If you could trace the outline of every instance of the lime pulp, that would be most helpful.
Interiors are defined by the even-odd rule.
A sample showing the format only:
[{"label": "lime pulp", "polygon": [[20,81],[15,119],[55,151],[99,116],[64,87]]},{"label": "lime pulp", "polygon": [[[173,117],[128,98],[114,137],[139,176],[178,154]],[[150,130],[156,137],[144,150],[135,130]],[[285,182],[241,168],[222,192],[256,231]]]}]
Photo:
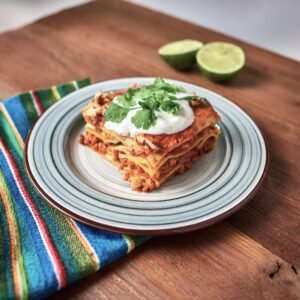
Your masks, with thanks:
[{"label": "lime pulp", "polygon": [[203,74],[210,78],[214,80],[219,81],[230,79],[238,74],[239,71],[244,67],[245,63],[245,54],[241,48],[233,44],[221,42],[213,42],[205,45],[197,52],[196,59],[198,65]]}]

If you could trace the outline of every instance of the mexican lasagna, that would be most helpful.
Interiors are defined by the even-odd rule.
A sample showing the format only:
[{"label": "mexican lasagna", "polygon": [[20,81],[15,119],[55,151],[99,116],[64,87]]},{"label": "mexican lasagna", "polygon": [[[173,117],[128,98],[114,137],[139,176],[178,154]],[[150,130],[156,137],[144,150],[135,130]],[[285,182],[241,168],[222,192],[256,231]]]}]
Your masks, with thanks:
[{"label": "mexican lasagna", "polygon": [[129,181],[132,189],[137,191],[148,192],[158,188],[161,184],[173,176],[182,173],[191,168],[196,161],[215,147],[220,131],[217,122],[221,119],[207,99],[192,93],[187,93],[182,87],[171,84],[158,77],[152,84],[143,86],[134,86],[126,90],[109,92],[99,92],[94,98],[82,111],[83,118],[86,122],[85,133],[80,136],[80,143],[95,151],[103,158],[118,167],[125,180]]}]

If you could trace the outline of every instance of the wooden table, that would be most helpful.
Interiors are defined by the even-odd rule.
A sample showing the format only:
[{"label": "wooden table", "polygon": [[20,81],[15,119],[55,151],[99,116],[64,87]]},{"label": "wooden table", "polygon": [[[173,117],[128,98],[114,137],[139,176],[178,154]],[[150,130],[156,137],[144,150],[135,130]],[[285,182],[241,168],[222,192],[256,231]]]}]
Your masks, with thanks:
[{"label": "wooden table", "polygon": [[[4,98],[17,92],[91,75],[94,82],[115,78],[130,76],[162,76],[191,82],[217,92],[232,100],[248,112],[256,121],[266,135],[270,150],[270,162],[269,175],[258,194],[245,208],[220,224],[189,234],[152,239],[121,260],[54,295],[51,299],[103,299],[107,298],[126,299],[300,299],[300,140],[300,87],[300,64],[296,62],[215,32],[128,3],[115,0],[102,0],[78,7],[41,20],[29,26],[0,35],[0,97]],[[233,42],[243,47],[247,55],[246,68],[238,77],[226,84],[219,84],[209,81],[196,70],[188,72],[179,72],[166,65],[157,54],[158,47],[167,42],[184,38],[195,38],[204,42],[217,41]]]}]

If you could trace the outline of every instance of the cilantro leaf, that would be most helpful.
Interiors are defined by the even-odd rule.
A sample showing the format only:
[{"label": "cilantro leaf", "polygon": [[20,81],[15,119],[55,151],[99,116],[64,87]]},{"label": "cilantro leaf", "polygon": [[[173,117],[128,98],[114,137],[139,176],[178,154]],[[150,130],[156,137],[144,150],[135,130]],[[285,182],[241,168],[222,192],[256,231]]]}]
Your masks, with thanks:
[{"label": "cilantro leaf", "polygon": [[165,82],[162,78],[156,78],[153,85],[149,87],[153,87],[153,88],[162,90],[170,93],[174,93],[186,91],[185,90],[183,87],[177,86],[176,85]]},{"label": "cilantro leaf", "polygon": [[162,110],[167,112],[170,113],[174,114],[178,114],[179,110],[180,112],[180,108],[179,104],[173,101],[169,100],[165,101],[161,103],[161,108]]},{"label": "cilantro leaf", "polygon": [[153,98],[154,96],[156,100],[160,102],[164,101],[167,97],[169,97],[168,93],[166,91],[160,90],[154,90],[153,93]]},{"label": "cilantro leaf", "polygon": [[156,110],[160,107],[160,102],[155,99],[156,98],[150,97],[148,98],[143,101],[139,101],[139,103],[138,103],[143,109]]},{"label": "cilantro leaf", "polygon": [[146,86],[142,88],[140,88],[135,90],[134,97],[141,100],[148,98],[152,96],[152,90],[150,89]]},{"label": "cilantro leaf", "polygon": [[133,106],[136,105],[136,100],[134,98],[135,92],[135,90],[131,89],[130,87],[126,93],[117,97],[118,104],[119,102],[123,107],[127,107],[128,108]]},{"label": "cilantro leaf", "polygon": [[122,121],[127,115],[129,111],[129,109],[121,106],[115,103],[111,103],[106,110],[104,115],[105,117],[105,121],[109,121],[117,123],[121,123]]},{"label": "cilantro leaf", "polygon": [[135,115],[131,118],[132,123],[138,128],[142,128],[146,130],[155,125],[157,117],[156,116],[153,110],[146,109],[142,109],[142,110],[137,111]]},{"label": "cilantro leaf", "polygon": [[178,98],[177,100],[185,100],[189,101],[194,100],[198,100],[199,98],[199,97],[195,95],[196,96],[192,95],[190,96],[186,96]]},{"label": "cilantro leaf", "polygon": [[168,95],[165,100],[177,100],[177,97],[175,95],[169,94]]},{"label": "cilantro leaf", "polygon": [[165,84],[165,82],[162,78],[158,77],[156,79],[155,77],[154,86],[157,86]]}]

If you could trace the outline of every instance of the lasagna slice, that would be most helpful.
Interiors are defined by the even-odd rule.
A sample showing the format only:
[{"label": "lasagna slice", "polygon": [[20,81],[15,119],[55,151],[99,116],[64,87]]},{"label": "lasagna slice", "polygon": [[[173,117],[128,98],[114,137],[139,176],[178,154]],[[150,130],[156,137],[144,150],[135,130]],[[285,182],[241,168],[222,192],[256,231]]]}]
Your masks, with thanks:
[{"label": "lasagna slice", "polygon": [[132,190],[143,192],[149,192],[157,188],[164,182],[175,175],[184,173],[186,170],[190,169],[199,158],[213,149],[220,133],[220,128],[216,125],[220,118],[208,101],[205,98],[195,97],[189,103],[194,115],[194,120],[192,124],[182,131],[170,134],[150,134],[146,132],[139,133],[134,136],[126,135],[122,135],[106,126],[105,112],[115,99],[121,95],[128,93],[126,90],[118,92],[98,93],[90,103],[83,109],[82,113],[83,117],[86,122],[85,133],[80,136],[80,143],[88,147],[99,154],[103,158],[112,163],[119,169],[122,174],[124,179],[130,182]]}]

